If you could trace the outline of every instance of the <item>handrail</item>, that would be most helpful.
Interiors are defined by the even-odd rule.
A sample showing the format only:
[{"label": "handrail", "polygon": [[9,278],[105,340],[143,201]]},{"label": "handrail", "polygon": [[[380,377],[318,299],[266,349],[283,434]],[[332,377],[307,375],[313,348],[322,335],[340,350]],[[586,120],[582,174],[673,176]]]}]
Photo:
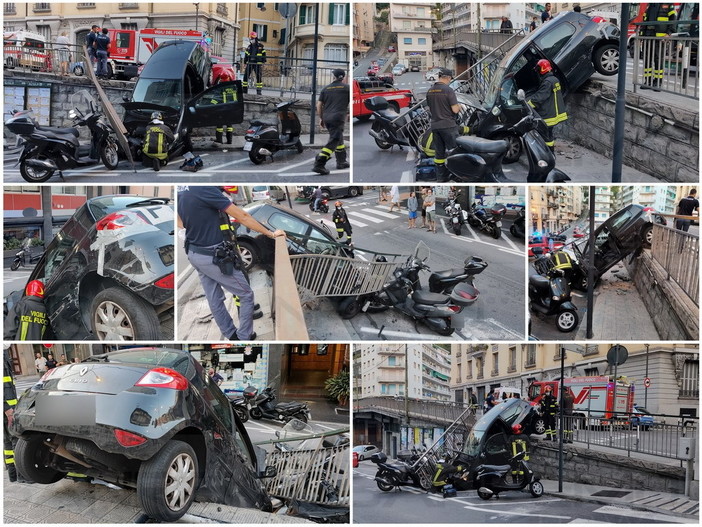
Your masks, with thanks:
[{"label": "handrail", "polygon": [[309,338],[299,295],[297,289],[288,252],[286,239],[278,236],[275,240],[275,251],[273,303],[275,326],[275,339],[282,341],[307,341]]}]

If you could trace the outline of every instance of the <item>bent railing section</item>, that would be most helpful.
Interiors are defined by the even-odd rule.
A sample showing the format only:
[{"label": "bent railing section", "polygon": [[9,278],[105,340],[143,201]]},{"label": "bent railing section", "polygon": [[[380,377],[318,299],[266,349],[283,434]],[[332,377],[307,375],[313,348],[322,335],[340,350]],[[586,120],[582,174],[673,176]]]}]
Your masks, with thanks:
[{"label": "bent railing section", "polygon": [[654,260],[666,271],[668,280],[673,280],[695,304],[699,306],[699,236],[669,227],[654,224],[651,254]]}]

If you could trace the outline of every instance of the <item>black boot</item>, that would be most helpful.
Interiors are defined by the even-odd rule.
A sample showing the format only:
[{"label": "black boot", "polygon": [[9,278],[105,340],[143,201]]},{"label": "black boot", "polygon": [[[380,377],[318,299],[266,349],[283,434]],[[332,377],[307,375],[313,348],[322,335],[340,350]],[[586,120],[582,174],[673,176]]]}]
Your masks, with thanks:
[{"label": "black boot", "polygon": [[661,79],[654,79],[652,85],[652,90],[655,92],[659,92],[661,91],[660,86],[662,82],[661,83]]},{"label": "black boot", "polygon": [[445,164],[436,164],[436,179],[437,183],[443,183],[448,182],[450,178],[450,174]]},{"label": "black boot", "polygon": [[345,149],[335,151],[336,163],[336,169],[342,169],[351,167],[347,160],[347,153]]},{"label": "black boot", "polygon": [[329,170],[324,167],[328,159],[320,154],[315,157],[315,163],[312,169],[312,171],[318,174],[322,175],[326,175],[331,174]]},{"label": "black boot", "polygon": [[229,131],[227,131],[226,134],[226,144],[232,145],[233,133],[234,132]]},{"label": "black boot", "polygon": [[650,90],[651,88],[651,79],[649,78],[647,78],[641,86],[640,89],[643,90]]},{"label": "black boot", "polygon": [[160,160],[156,158],[153,158],[152,162],[153,164],[153,170],[156,171],[160,171]]},{"label": "black boot", "polygon": [[213,140],[217,143],[222,143],[223,141],[223,132],[218,130],[216,132],[215,140]]}]

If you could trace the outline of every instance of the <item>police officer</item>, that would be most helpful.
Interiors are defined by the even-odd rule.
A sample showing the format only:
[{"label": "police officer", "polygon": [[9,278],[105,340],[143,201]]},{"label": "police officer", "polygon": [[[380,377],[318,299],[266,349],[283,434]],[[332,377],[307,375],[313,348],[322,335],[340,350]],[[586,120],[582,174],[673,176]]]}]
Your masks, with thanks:
[{"label": "police officer", "polygon": [[151,114],[151,120],[146,129],[146,132],[143,149],[143,154],[148,158],[152,159],[153,171],[159,171],[161,164],[166,162],[168,158],[168,151],[174,139],[174,135],[170,128],[163,122],[161,112],[156,111]]},{"label": "police officer", "polygon": [[427,102],[431,116],[431,133],[433,140],[433,148],[435,155],[436,174],[437,182],[445,182],[449,180],[449,173],[445,164],[448,151],[456,147],[456,139],[459,134],[459,127],[456,121],[456,117],[460,109],[454,90],[448,86],[453,76],[452,71],[446,68],[439,68],[437,82],[427,91]]},{"label": "police officer", "polygon": [[335,225],[339,240],[346,234],[347,238],[346,242],[348,245],[352,245],[352,228],[346,212],[341,201],[335,201],[335,210],[333,214],[332,219]]},{"label": "police officer", "polygon": [[557,432],[556,423],[556,416],[558,412],[558,403],[556,398],[553,394],[551,385],[547,385],[545,388],[545,392],[541,400],[541,407],[545,422],[545,431],[546,439],[549,440],[555,441]]},{"label": "police officer", "polygon": [[109,78],[109,74],[107,66],[108,51],[110,43],[110,39],[108,35],[108,28],[103,28],[101,33],[97,34],[95,38],[96,50],[96,57],[98,62],[97,67],[96,76],[100,78]]},{"label": "police officer", "polygon": [[573,415],[574,411],[574,395],[570,389],[566,389],[563,394],[563,435],[565,443],[573,443],[573,439],[574,435],[573,431],[574,425],[574,419]]},{"label": "police officer", "polygon": [[262,77],[262,66],[266,61],[266,51],[263,45],[259,40],[256,32],[252,31],[249,36],[250,41],[248,46],[245,51],[244,62],[246,66],[243,84],[243,92],[248,94],[248,88],[251,83],[251,75],[255,73],[256,79],[255,87],[259,96],[263,86]]},{"label": "police officer", "polygon": [[44,285],[40,280],[32,280],[27,285],[25,289],[25,295],[17,303],[9,313],[5,322],[4,340],[36,341],[43,339],[49,323],[43,299],[45,294]]},{"label": "police officer", "polygon": [[98,25],[92,24],[90,32],[86,36],[86,45],[90,66],[97,62],[96,49],[96,44],[95,40],[100,29]]},{"label": "police officer", "polygon": [[12,361],[10,357],[7,348],[4,352],[3,377],[4,395],[4,413],[3,417],[4,433],[4,455],[5,465],[8,472],[10,482],[16,482],[18,478],[14,457],[14,449],[17,439],[9,433],[14,417],[14,409],[17,402],[17,395],[14,381]]},{"label": "police officer", "polygon": [[540,59],[537,63],[535,69],[541,76],[538,90],[531,96],[528,102],[536,111],[546,124],[546,128],[544,140],[553,153],[555,145],[555,141],[553,135],[553,128],[558,124],[567,120],[568,118],[562,93],[560,82],[556,76],[552,73],[552,66],[549,60],[545,59]]},{"label": "police officer", "polygon": [[[253,331],[254,297],[253,292],[239,262],[234,261],[238,255],[232,255],[226,243],[230,226],[229,216],[235,218],[241,225],[270,238],[286,236],[283,230],[270,231],[253,218],[250,214],[232,203],[216,186],[184,186],[178,190],[178,226],[185,228],[185,246],[188,259],[197,271],[210,308],[216,323],[224,336],[230,340],[255,340],[256,335]],[[240,298],[239,327],[237,328],[226,308],[224,290]],[[223,249],[228,253],[229,260],[221,258]]]},{"label": "police officer", "polygon": [[349,87],[345,80],[346,73],[340,69],[335,69],[331,72],[335,80],[323,89],[318,100],[316,109],[320,119],[320,125],[327,128],[329,135],[328,143],[323,147],[321,151],[315,158],[315,163],[312,170],[321,175],[329,175],[329,170],[324,167],[334,152],[336,157],[337,169],[349,168],[343,134],[344,126],[349,110],[350,96]]},{"label": "police officer", "polygon": [[[699,210],[699,202],[696,196],[696,189],[692,188],[687,197],[681,199],[679,203],[678,202],[677,214],[683,216],[692,216],[695,212]],[[676,229],[687,232],[693,220],[680,218],[675,221]]]},{"label": "police officer", "polygon": [[[219,98],[214,98],[209,102],[213,104],[237,102],[238,98],[237,90],[235,86],[230,86],[223,89]],[[224,125],[218,125],[216,128],[216,135],[215,142],[219,143],[223,142]],[[226,125],[226,144],[232,144],[233,132],[233,125]],[[234,80],[229,73],[225,71],[219,76],[218,83],[230,82],[230,81]]]},{"label": "police officer", "polygon": [[[663,38],[669,37],[674,30],[674,25],[664,23],[676,20],[676,13],[673,3],[649,3],[643,17],[643,22],[651,22],[651,24],[641,24],[639,32],[639,36]],[[663,43],[652,39],[648,39],[644,41],[643,53],[644,69],[642,90],[652,89],[659,92],[664,73],[663,64]]]}]

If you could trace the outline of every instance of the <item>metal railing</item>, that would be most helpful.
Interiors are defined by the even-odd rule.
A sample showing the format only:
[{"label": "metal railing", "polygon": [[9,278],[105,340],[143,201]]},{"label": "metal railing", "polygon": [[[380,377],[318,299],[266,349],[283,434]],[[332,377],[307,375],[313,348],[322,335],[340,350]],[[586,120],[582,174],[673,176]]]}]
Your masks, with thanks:
[{"label": "metal railing", "polygon": [[667,274],[667,279],[672,280],[680,287],[695,304],[699,306],[699,236],[666,226],[654,224],[651,254],[655,261],[661,265]]},{"label": "metal railing", "polygon": [[[262,71],[264,88],[279,89],[282,95],[288,91],[294,97],[297,92],[311,93],[313,77],[313,61],[309,59],[287,57],[267,56],[267,62],[263,66]],[[316,80],[317,84],[317,92],[319,93],[323,87],[334,81],[332,73],[333,69],[341,69],[348,73],[350,66],[349,61],[339,61],[318,59]],[[242,73],[245,67],[241,65]]]},{"label": "metal railing", "polygon": [[57,73],[61,72],[61,63],[64,58],[68,58],[68,71],[70,75],[75,71],[77,65],[84,69],[87,62],[80,46],[74,45],[67,45],[68,49],[58,48],[52,43],[42,43],[31,45],[14,40],[5,40],[3,50],[3,67],[9,69],[18,69],[28,72]]},{"label": "metal railing", "polygon": [[518,39],[514,41],[510,49],[526,36],[525,30],[521,29],[513,29],[503,33],[502,30],[475,31],[461,30],[454,33],[449,30],[443,32],[443,37],[432,47],[435,51],[443,49],[448,49],[453,48],[460,44],[474,45],[476,50],[479,42],[481,49],[492,50],[498,48],[508,41],[512,40],[513,36],[517,35]]},{"label": "metal railing", "polygon": [[451,423],[455,421],[465,414],[466,418],[474,422],[478,408],[477,406],[463,403],[410,399],[407,400],[407,408],[405,408],[405,397],[384,396],[377,396],[358,399],[354,397],[354,412],[367,411],[376,411],[390,416],[401,417],[408,415],[412,419],[442,424]]}]

